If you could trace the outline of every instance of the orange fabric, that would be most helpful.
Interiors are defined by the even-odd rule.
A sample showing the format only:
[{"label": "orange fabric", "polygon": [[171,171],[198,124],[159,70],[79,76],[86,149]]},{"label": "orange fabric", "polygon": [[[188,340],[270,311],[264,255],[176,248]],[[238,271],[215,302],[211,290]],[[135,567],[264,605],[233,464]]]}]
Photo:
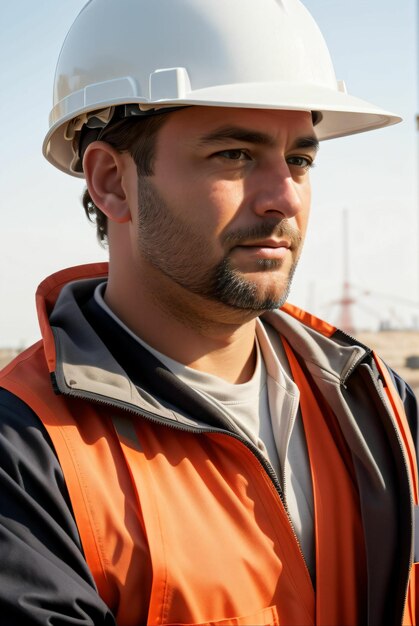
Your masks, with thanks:
[{"label": "orange fabric", "polygon": [[108,263],[94,263],[68,268],[60,271],[46,278],[39,286],[36,292],[35,299],[39,322],[44,344],[44,350],[47,361],[49,372],[55,371],[56,358],[55,347],[52,330],[49,324],[49,315],[58,296],[62,288],[71,281],[93,278],[106,277],[108,273]]},{"label": "orange fabric", "polygon": [[223,617],[226,623],[253,625],[266,623],[254,620],[262,607],[275,606],[279,617],[279,624],[298,625],[314,624],[314,594],[309,576],[285,511],[269,477],[251,451],[244,445],[228,435],[216,433],[201,435],[141,422],[135,427],[129,418],[115,417],[114,421],[143,512],[155,579],[153,583],[148,624],[207,624]]},{"label": "orange fabric", "polygon": [[416,570],[419,564],[413,564],[410,576],[409,585],[407,599],[404,613],[403,618],[403,626],[414,626],[416,623],[415,619],[416,613],[416,593],[417,579]]},{"label": "orange fabric", "polygon": [[64,474],[86,559],[101,596],[113,612],[120,626],[137,626],[147,621],[148,599],[151,586],[151,574],[147,543],[139,510],[118,442],[115,438],[113,426],[100,408],[87,402],[54,394],[40,342],[22,354],[1,373],[0,385],[23,399],[41,419],[51,438]]},{"label": "orange fabric", "polygon": [[0,384],[22,398],[41,418],[51,437],[64,473],[86,558],[102,597],[114,613],[119,626],[170,624],[233,624],[249,626],[285,624],[298,626],[315,624],[315,601],[311,581],[284,509],[270,479],[248,448],[228,435],[198,435],[140,421],[136,430],[137,446],[122,435],[120,443],[107,416],[110,410],[81,400],[53,395],[41,343],[19,357],[6,371]]},{"label": "orange fabric", "polygon": [[419,606],[415,599],[419,597],[419,563],[414,563],[411,570],[406,605],[402,624],[405,626],[416,626],[419,622]]},{"label": "orange fabric", "polygon": [[288,314],[304,324],[305,325],[310,327],[317,331],[321,334],[327,337],[331,337],[337,329],[332,325],[301,309],[289,303],[285,303],[281,309]]},{"label": "orange fabric", "polygon": [[[330,410],[325,406],[320,407],[309,382],[288,343],[282,339],[294,380],[300,391],[300,405],[306,438],[312,475],[315,516],[316,563],[316,624],[350,626],[366,622],[366,560],[358,494],[335,440],[327,425],[325,412]],[[329,419],[335,419],[330,412]]]}]

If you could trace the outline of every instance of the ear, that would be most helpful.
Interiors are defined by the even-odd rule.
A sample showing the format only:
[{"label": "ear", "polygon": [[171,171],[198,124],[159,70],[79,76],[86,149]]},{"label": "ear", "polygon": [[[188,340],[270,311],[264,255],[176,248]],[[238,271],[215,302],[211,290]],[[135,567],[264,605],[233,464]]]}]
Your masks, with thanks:
[{"label": "ear", "polygon": [[106,142],[94,141],[87,148],[83,160],[83,168],[89,193],[95,205],[112,221],[119,223],[129,222],[131,216],[124,178],[126,170],[126,158]]}]

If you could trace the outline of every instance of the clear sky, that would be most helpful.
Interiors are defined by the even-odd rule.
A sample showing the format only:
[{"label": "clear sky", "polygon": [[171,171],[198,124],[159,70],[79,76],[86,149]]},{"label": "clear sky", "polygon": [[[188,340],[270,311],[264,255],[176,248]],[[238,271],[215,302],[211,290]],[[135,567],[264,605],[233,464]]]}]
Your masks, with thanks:
[{"label": "clear sky", "polygon": [[[329,46],[338,79],[344,79],[349,92],[401,115],[405,121],[400,125],[322,144],[317,165],[312,174],[313,198],[311,224],[305,248],[290,296],[291,301],[337,323],[338,307],[329,305],[340,297],[343,272],[343,211],[347,211],[349,223],[350,281],[365,294],[355,310],[355,320],[359,325],[375,327],[379,316],[410,324],[419,317],[419,309],[404,304],[404,300],[419,300],[418,251],[418,135],[415,122],[418,86],[416,12],[415,0],[305,0],[305,4],[317,20]],[[84,183],[57,171],[43,159],[41,148],[52,103],[52,85],[55,66],[63,38],[85,0],[20,0],[3,4],[0,31],[0,126],[2,140],[0,150],[1,219],[0,240],[0,347],[26,345],[39,337],[34,305],[34,294],[37,284],[47,275],[63,267],[107,258],[96,242],[94,229],[86,222],[80,201]],[[264,0],[258,0],[262,11]]]}]

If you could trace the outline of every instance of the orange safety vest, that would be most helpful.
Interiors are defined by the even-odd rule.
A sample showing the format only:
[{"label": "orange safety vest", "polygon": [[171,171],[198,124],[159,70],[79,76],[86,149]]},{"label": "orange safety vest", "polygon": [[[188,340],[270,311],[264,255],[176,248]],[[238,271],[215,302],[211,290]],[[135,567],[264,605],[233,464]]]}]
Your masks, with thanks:
[{"label": "orange safety vest", "polygon": [[[319,480],[328,480],[320,457],[333,453],[338,463],[339,450],[323,425],[320,407],[309,389],[302,370],[286,345],[292,371],[302,394],[302,409],[313,479],[316,519],[317,588],[315,593],[287,513],[271,480],[255,455],[237,437],[221,432],[201,432],[173,427],[114,408],[77,398],[53,394],[49,373],[54,367],[54,351],[47,339],[47,345],[40,342],[22,354],[1,373],[0,385],[23,399],[41,419],[51,438],[63,470],[86,559],[101,596],[114,613],[119,626],[171,624],[252,625],[350,624],[363,601],[357,588],[341,574],[339,556],[352,573],[356,573],[357,564],[352,546],[362,532],[357,501],[343,467],[338,468],[343,491],[342,510],[349,514],[352,521],[336,540],[326,541],[334,527],[325,503],[333,494],[323,494]],[[413,444],[403,409],[385,367],[376,359],[386,381],[386,390],[393,406],[401,435],[417,505],[417,471]],[[403,624],[416,624],[414,567],[412,572]],[[308,402],[310,411],[315,413],[317,433],[310,432],[304,402]],[[332,334],[333,329],[311,318],[310,322],[319,330]],[[348,590],[347,608],[338,606]],[[298,310],[288,307],[291,315],[302,317]],[[59,285],[51,284],[50,294],[59,291]],[[50,332],[44,319],[44,336]],[[347,555],[342,541],[349,542]]]}]

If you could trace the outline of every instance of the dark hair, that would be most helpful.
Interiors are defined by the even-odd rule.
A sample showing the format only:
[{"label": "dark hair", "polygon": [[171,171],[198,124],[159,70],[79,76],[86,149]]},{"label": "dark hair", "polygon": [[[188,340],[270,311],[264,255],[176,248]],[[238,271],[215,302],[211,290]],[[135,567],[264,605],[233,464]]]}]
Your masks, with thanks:
[{"label": "dark hair", "polygon": [[[153,175],[153,161],[155,154],[156,134],[166,120],[168,113],[141,118],[133,117],[121,120],[112,124],[103,130],[99,139],[108,143],[120,152],[127,152],[133,157],[139,175],[148,176]],[[101,245],[105,245],[107,241],[107,217],[94,203],[87,188],[83,194],[82,201],[85,212],[89,220],[96,224],[97,237]]]}]

